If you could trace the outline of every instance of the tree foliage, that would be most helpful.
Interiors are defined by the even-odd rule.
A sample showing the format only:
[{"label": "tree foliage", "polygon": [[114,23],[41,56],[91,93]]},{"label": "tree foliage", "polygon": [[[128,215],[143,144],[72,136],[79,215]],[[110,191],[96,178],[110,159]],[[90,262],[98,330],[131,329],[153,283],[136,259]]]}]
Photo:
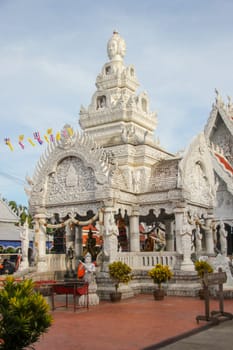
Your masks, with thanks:
[{"label": "tree foliage", "polygon": [[20,218],[19,223],[21,225],[23,225],[28,219],[28,222],[29,228],[33,228],[33,224],[32,223],[33,219],[29,212],[28,213],[28,208],[26,206],[22,206],[20,203],[19,205],[14,201],[9,201],[9,205],[19,217]]},{"label": "tree foliage", "polygon": [[148,274],[158,286],[159,290],[161,288],[161,284],[166,282],[171,279],[173,275],[171,269],[170,271],[170,267],[168,265],[156,264],[149,272],[148,270]]},{"label": "tree foliage", "polygon": [[4,286],[0,291],[0,341],[1,339],[0,349],[5,350],[21,350],[36,342],[42,333],[46,332],[51,325],[52,318],[49,312],[49,307],[43,296],[39,293],[34,291],[34,285],[33,281],[29,279],[17,282],[12,277],[8,277],[4,282]]},{"label": "tree foliage", "polygon": [[115,283],[115,287],[116,291],[117,292],[119,285],[119,283],[128,283],[132,278],[131,272],[132,272],[131,268],[125,263],[124,263],[120,261],[115,261],[117,262],[110,263],[108,266],[109,270],[109,274],[112,279]]}]

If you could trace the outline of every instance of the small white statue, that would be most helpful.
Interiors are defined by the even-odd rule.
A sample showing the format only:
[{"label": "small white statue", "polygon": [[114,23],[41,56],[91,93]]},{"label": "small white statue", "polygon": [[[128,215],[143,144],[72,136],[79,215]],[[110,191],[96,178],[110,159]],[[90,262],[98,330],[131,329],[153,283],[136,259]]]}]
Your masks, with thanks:
[{"label": "small white statue", "polygon": [[221,253],[222,255],[226,256],[227,254],[227,231],[225,229],[224,224],[221,220],[220,224],[219,233],[220,237]]},{"label": "small white statue", "polygon": [[198,253],[202,251],[202,236],[203,236],[200,230],[200,227],[197,223],[196,228],[196,252]]},{"label": "small white statue", "polygon": [[28,225],[28,221],[27,218],[23,226],[21,226],[20,233],[21,244],[22,256],[22,260],[26,261],[28,257],[29,238]]},{"label": "small white statue", "polygon": [[85,257],[85,262],[82,262],[80,259],[79,262],[84,265],[85,271],[84,280],[90,284],[91,283],[94,281],[94,274],[96,270],[95,264],[93,263],[92,262],[92,257],[90,253],[88,252]]},{"label": "small white statue", "polygon": [[119,231],[114,218],[113,214],[111,213],[104,231],[104,254],[109,257],[110,262],[116,261],[115,260],[117,254],[118,246],[118,241]]}]

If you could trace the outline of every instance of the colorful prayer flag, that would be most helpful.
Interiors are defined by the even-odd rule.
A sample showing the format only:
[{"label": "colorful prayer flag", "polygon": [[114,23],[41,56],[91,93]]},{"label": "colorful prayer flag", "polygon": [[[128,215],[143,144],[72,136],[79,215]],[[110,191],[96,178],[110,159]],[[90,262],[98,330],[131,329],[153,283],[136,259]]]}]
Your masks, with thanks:
[{"label": "colorful prayer flag", "polygon": [[11,143],[10,138],[6,137],[4,140],[6,145],[10,148],[11,151],[15,150],[14,149]]},{"label": "colorful prayer flag", "polygon": [[33,139],[29,138],[27,139],[29,143],[33,146],[35,146],[35,143],[31,140]]},{"label": "colorful prayer flag", "polygon": [[43,144],[43,142],[40,137],[40,133],[37,131],[38,132],[34,132],[33,134],[35,141],[36,139],[41,146]]},{"label": "colorful prayer flag", "polygon": [[56,136],[56,140],[59,141],[61,139],[61,135],[60,132],[57,132]]},{"label": "colorful prayer flag", "polygon": [[24,137],[24,135],[19,135],[18,140],[18,142],[21,148],[24,149],[24,147],[25,147],[23,143]]}]

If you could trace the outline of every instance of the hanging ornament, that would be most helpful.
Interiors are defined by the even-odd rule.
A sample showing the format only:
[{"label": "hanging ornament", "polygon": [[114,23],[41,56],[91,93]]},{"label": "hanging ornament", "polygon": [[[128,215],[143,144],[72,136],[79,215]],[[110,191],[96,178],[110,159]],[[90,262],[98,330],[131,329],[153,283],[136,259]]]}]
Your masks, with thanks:
[{"label": "hanging ornament", "polygon": [[57,132],[56,136],[56,140],[59,141],[61,139],[61,135],[60,132]]},{"label": "hanging ornament", "polygon": [[37,131],[38,132],[34,132],[33,134],[35,141],[36,139],[41,146],[43,144],[43,142],[40,137],[40,133]]},{"label": "hanging ornament", "polygon": [[72,136],[74,133],[73,129],[71,127],[67,127],[67,129],[69,136]]},{"label": "hanging ornament", "polygon": [[66,137],[64,138],[68,137],[68,134],[66,129],[63,129],[62,132],[63,137]]},{"label": "hanging ornament", "polygon": [[27,139],[30,144],[31,144],[34,148],[35,144],[32,140],[33,139],[29,138]]},{"label": "hanging ornament", "polygon": [[44,135],[44,138],[47,143],[49,143],[49,140],[47,135]]},{"label": "hanging ornament", "polygon": [[54,137],[52,132],[52,128],[48,128],[50,129],[47,129],[47,134],[49,135],[51,143],[52,142],[54,142]]},{"label": "hanging ornament", "polygon": [[6,145],[10,148],[11,151],[15,150],[14,149],[11,143],[10,138],[6,137],[4,140]]},{"label": "hanging ornament", "polygon": [[18,142],[21,148],[24,149],[25,147],[23,143],[24,137],[24,135],[19,135],[18,140]]}]

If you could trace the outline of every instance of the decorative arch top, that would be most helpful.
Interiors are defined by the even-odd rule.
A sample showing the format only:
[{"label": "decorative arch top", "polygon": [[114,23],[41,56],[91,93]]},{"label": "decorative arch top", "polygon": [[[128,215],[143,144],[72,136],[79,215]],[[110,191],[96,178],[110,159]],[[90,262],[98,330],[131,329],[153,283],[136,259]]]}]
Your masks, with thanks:
[{"label": "decorative arch top", "polygon": [[65,132],[71,126],[65,125],[61,133],[61,139],[49,144],[46,150],[38,162],[32,179],[26,178],[29,186],[25,190],[29,197],[29,203],[31,208],[58,205],[71,203],[94,198],[96,192],[102,186],[108,187],[109,181],[109,175],[111,164],[108,156],[104,149],[99,147],[93,139],[86,134],[75,132],[71,135]]}]

